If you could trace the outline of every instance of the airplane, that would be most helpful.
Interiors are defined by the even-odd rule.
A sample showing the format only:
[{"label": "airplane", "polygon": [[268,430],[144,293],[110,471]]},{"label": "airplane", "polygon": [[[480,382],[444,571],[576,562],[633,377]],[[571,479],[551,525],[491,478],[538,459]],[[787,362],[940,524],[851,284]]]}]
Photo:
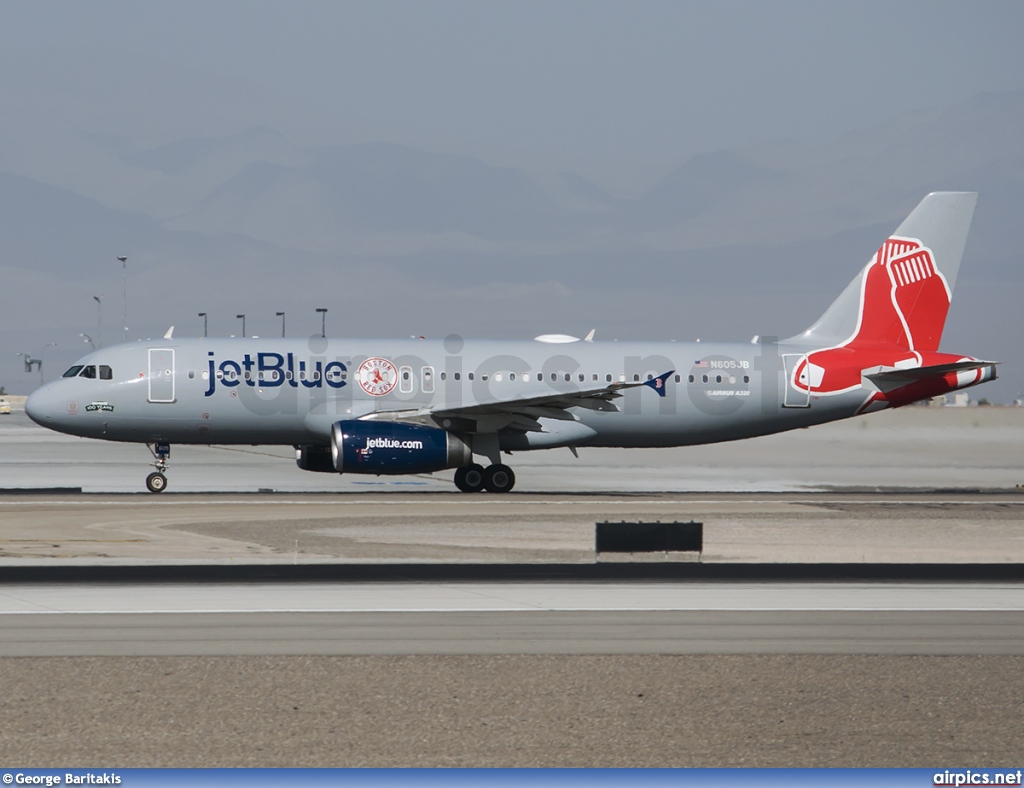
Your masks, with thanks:
[{"label": "airplane", "polygon": [[440,340],[189,338],[140,341],[99,349],[78,360],[61,378],[38,389],[27,399],[26,412],[39,425],[77,436],[147,444],[155,460],[145,485],[154,494],[166,488],[171,444],[274,444],[294,446],[297,466],[304,471],[351,474],[420,474],[455,469],[454,482],[459,491],[502,493],[512,490],[516,476],[501,454],[564,447],[670,447],[746,439],[901,406],[993,380],[997,363],[938,350],[978,194],[938,191],[925,197],[818,320],[801,334],[784,340],[757,336],[751,343],[612,342],[555,334],[528,341],[466,341],[454,334]]}]

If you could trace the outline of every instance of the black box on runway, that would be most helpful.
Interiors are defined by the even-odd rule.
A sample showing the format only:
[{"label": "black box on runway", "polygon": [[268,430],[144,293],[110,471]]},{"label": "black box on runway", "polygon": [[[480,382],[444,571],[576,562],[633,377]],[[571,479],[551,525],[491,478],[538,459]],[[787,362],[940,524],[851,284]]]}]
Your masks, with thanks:
[{"label": "black box on runway", "polygon": [[599,554],[604,552],[627,553],[650,552],[703,552],[703,522],[624,522],[596,522],[595,551]]}]

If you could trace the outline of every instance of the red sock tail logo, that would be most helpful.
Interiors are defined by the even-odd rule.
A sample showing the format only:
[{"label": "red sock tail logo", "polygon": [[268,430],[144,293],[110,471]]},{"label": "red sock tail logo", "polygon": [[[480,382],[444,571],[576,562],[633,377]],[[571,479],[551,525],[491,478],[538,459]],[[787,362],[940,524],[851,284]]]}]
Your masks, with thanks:
[{"label": "red sock tail logo", "polygon": [[860,320],[857,332],[845,346],[891,346],[921,351],[937,350],[951,300],[948,285],[936,266],[932,251],[915,239],[892,237],[883,244],[864,274]]}]

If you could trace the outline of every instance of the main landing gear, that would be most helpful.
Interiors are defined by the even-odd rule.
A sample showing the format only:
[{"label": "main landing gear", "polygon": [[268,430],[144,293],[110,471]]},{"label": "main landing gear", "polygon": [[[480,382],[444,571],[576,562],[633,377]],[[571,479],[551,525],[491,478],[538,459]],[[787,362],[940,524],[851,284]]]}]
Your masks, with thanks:
[{"label": "main landing gear", "polygon": [[152,493],[159,493],[165,490],[167,486],[166,470],[167,470],[170,451],[170,444],[161,443],[157,444],[147,444],[147,446],[156,461],[150,464],[157,470],[146,477],[146,487]]},{"label": "main landing gear", "polygon": [[463,492],[480,492],[484,490],[494,493],[500,493],[509,492],[515,485],[515,476],[511,468],[503,464],[493,464],[485,468],[478,464],[474,463],[467,466],[461,467],[456,470],[454,481],[459,490]]}]

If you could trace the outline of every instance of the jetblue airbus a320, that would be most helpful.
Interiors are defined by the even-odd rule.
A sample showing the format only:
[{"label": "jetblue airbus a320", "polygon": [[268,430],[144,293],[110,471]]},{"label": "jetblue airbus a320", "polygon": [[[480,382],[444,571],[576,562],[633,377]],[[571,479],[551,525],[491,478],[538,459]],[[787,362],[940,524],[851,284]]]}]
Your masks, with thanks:
[{"label": "jetblue airbus a320", "polygon": [[822,423],[907,404],[995,379],[995,363],[938,350],[977,197],[973,192],[928,194],[818,321],[800,335],[784,340],[762,339],[749,343],[603,342],[552,334],[533,341],[393,340],[307,339],[165,339],[101,348],[78,361],[62,377],[31,394],[25,409],[39,425],[74,435],[148,444],[156,461],[146,483],[151,492],[164,491],[171,444],[283,444],[295,447],[298,468],[306,471],[354,474],[419,474],[455,469],[454,482],[462,492],[508,492],[516,479],[501,454],[559,447],[669,447],[743,439]]}]

